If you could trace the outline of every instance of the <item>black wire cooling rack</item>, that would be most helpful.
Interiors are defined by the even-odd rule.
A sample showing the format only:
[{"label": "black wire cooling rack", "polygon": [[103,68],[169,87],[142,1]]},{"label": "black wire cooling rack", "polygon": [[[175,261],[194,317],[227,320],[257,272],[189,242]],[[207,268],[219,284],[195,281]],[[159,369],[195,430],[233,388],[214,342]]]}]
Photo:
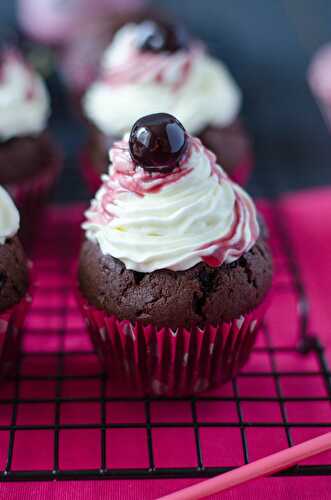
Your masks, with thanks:
[{"label": "black wire cooling rack", "polygon": [[[280,224],[282,217],[279,207],[274,203],[267,216],[271,231],[276,273],[274,296],[294,303],[294,319],[290,320],[290,343],[279,346],[275,340],[275,326],[267,316],[259,341],[246,368],[222,390],[216,389],[192,398],[167,400],[127,394],[116,394],[105,374],[101,372],[96,358],[90,347],[72,292],[72,272],[79,245],[78,227],[81,210],[56,209],[52,212],[42,234],[46,235],[35,251],[39,284],[24,335],[24,345],[15,373],[4,382],[0,391],[0,477],[1,481],[105,478],[205,477],[225,472],[266,454],[312,436],[321,434],[331,428],[331,374],[325,358],[323,347],[316,337],[309,333],[309,311],[306,294],[286,227]],[[303,463],[281,473],[287,475],[308,475],[331,474],[331,456],[328,461]],[[221,446],[231,436],[232,447]],[[295,418],[291,413],[293,406],[299,408]],[[284,362],[284,357],[295,360],[294,364]],[[61,245],[62,235],[66,235],[66,246]],[[271,448],[265,450],[266,434]]]}]

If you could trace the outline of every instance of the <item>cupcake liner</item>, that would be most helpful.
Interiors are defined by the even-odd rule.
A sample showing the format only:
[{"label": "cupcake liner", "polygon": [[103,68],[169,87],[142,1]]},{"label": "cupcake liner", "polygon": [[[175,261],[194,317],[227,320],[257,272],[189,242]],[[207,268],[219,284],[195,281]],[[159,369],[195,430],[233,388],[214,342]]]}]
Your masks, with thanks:
[{"label": "cupcake liner", "polygon": [[30,287],[29,291],[21,300],[21,301],[12,307],[0,313],[0,377],[7,376],[10,372],[14,371],[21,344],[22,329],[26,316],[32,302],[32,287]]},{"label": "cupcake liner", "polygon": [[145,325],[138,321],[134,323],[127,320],[119,320],[116,316],[108,314],[92,305],[78,291],[78,301],[89,331],[93,344],[105,370],[116,385],[147,394],[159,396],[181,396],[193,394],[230,380],[248,360],[269,301],[265,299],[257,308],[245,315],[231,321],[221,323],[216,326],[206,325],[203,329],[195,327],[191,331],[181,327],[174,331],[169,328],[159,328],[152,325]]},{"label": "cupcake liner", "polygon": [[[91,157],[88,150],[84,150],[81,155],[80,162],[82,174],[89,191],[93,194],[98,190],[101,185],[101,176],[96,170],[93,165]],[[240,162],[231,172],[230,176],[232,180],[242,186],[243,186],[247,183],[253,168],[253,162],[252,155],[248,154],[243,161]]]},{"label": "cupcake liner", "polygon": [[7,184],[5,187],[13,199],[20,213],[21,218],[19,235],[26,245],[26,241],[31,234],[31,230],[36,228],[43,213],[43,209],[47,202],[52,189],[60,172],[62,162],[60,154],[57,154],[52,162],[39,173],[32,177],[25,180],[18,184]]}]

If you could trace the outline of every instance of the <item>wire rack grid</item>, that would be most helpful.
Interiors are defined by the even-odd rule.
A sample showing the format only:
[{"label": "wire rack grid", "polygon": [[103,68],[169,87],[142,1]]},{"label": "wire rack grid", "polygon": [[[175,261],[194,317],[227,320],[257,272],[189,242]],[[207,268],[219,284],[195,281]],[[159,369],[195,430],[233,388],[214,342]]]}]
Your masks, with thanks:
[{"label": "wire rack grid", "polygon": [[[38,286],[23,337],[23,348],[14,374],[4,381],[0,390],[0,481],[106,478],[207,477],[227,471],[279,449],[331,429],[331,374],[321,345],[316,336],[309,334],[309,311],[306,294],[286,227],[280,224],[282,218],[279,206],[275,203],[261,207],[270,228],[276,273],[273,303],[249,363],[231,383],[191,398],[171,399],[147,398],[140,394],[119,393],[101,370],[90,344],[72,292],[72,276],[80,243],[79,224],[82,212],[80,207],[52,209],[40,234],[45,235],[34,251],[38,280]],[[331,474],[331,456],[327,455],[321,463],[318,458],[280,473],[287,475],[306,475]]]}]

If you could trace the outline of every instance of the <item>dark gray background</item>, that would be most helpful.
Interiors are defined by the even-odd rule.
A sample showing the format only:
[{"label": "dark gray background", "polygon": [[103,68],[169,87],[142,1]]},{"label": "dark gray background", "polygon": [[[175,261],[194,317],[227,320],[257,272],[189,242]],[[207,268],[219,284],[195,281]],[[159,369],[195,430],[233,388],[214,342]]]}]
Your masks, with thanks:
[{"label": "dark gray background", "polygon": [[[275,196],[284,191],[294,190],[331,183],[331,138],[306,81],[306,73],[309,62],[316,49],[331,38],[331,0],[154,0],[154,4],[162,5],[171,9],[188,24],[189,28],[208,43],[213,53],[221,58],[227,63],[242,89],[244,96],[243,116],[253,137],[256,156],[256,167],[248,188],[253,194]],[[66,151],[66,167],[58,187],[56,198],[62,201],[86,198],[87,194],[80,179],[77,164],[77,154],[84,139],[84,128],[71,114],[66,95],[57,78],[53,76],[49,82],[53,98],[54,115],[51,122],[52,128]],[[15,6],[13,0],[0,0],[0,24],[15,24]]]}]

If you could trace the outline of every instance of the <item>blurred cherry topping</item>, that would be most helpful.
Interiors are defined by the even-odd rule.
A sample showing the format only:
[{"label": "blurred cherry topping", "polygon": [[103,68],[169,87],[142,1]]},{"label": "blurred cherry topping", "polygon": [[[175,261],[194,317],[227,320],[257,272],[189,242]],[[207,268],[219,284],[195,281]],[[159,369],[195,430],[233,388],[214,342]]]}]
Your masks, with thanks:
[{"label": "blurred cherry topping", "polygon": [[188,140],[186,132],[182,124],[176,118],[169,114],[163,113],[158,113],[145,116],[136,121],[132,128],[129,140],[130,153],[133,160],[147,171],[167,173],[172,171],[178,165],[184,154],[187,148]]},{"label": "blurred cherry topping", "polygon": [[168,52],[172,53],[181,50],[187,49],[189,45],[189,36],[185,29],[180,25],[163,22],[158,22],[151,20],[146,20],[138,25],[138,48],[143,51],[156,52],[154,53],[163,52]]}]

